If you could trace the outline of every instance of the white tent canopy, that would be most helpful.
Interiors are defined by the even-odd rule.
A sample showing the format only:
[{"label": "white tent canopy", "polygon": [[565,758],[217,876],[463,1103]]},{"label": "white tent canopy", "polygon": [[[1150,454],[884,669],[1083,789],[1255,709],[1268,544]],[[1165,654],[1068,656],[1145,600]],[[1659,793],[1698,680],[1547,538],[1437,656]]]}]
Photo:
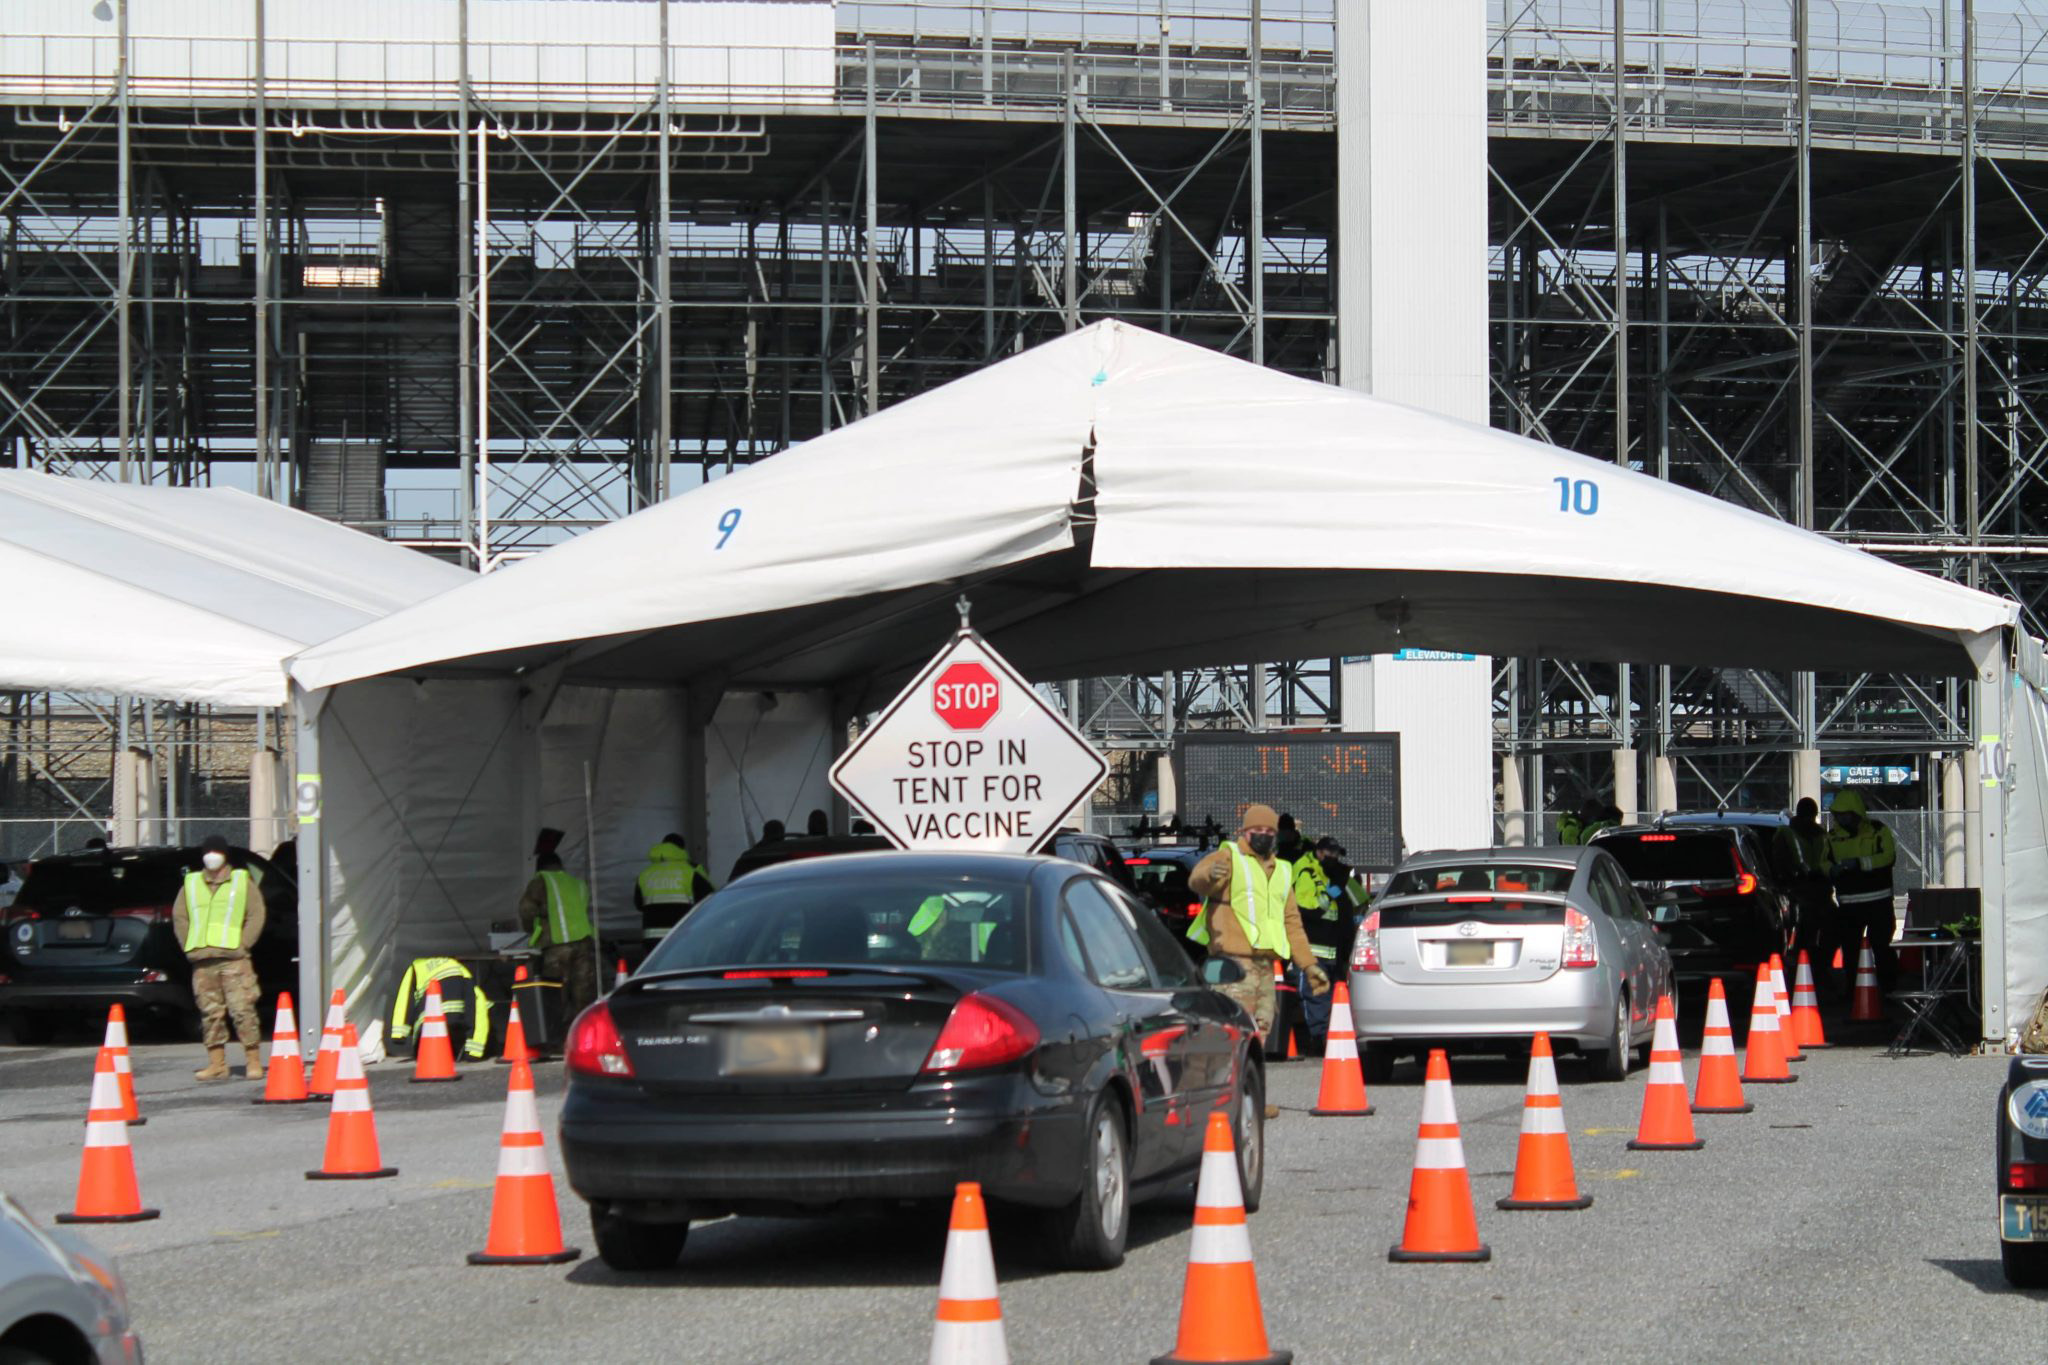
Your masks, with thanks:
[{"label": "white tent canopy", "polygon": [[0,469],[0,580],[13,584],[0,651],[0,687],[124,695],[228,705],[279,706],[288,699],[282,661],[306,645],[348,631],[474,578],[462,570],[311,515],[233,490],[111,483]]},{"label": "white tent canopy", "polygon": [[[310,650],[290,665],[296,686],[331,697],[310,741],[328,755],[327,875],[337,983],[359,992],[409,951],[456,950],[459,929],[509,912],[539,812],[577,806],[588,774],[599,809],[630,807],[703,835],[708,771],[737,689],[823,693],[825,730],[886,697],[955,627],[954,598],[969,595],[976,626],[1029,676],[1046,679],[1421,647],[1620,661],[1930,672],[1972,676],[1981,691],[2018,613],[2016,604],[1912,571],[1710,497],[1540,443],[1281,374],[1117,322],[1083,329]],[[373,787],[388,782],[351,736],[402,729],[465,738],[461,761],[409,774],[414,791],[462,791],[462,816],[418,834]],[[586,691],[633,699],[661,757],[636,765],[601,728],[581,727],[567,744],[551,708]],[[428,890],[362,899],[335,890],[406,839],[419,844],[381,874]],[[474,846],[466,882],[436,850],[450,840]],[[369,805],[386,813],[351,833],[335,817]],[[726,748],[743,788],[745,748]],[[423,937],[407,916],[441,926]]]}]

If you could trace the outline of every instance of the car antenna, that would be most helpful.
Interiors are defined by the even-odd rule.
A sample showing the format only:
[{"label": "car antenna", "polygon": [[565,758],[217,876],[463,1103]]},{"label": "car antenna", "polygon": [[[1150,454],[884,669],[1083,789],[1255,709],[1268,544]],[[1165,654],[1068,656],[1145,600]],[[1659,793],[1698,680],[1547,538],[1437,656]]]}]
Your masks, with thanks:
[{"label": "car antenna", "polygon": [[970,621],[971,609],[971,603],[966,594],[962,593],[956,600],[954,605],[959,615],[959,633],[963,635],[971,634],[972,630]]}]

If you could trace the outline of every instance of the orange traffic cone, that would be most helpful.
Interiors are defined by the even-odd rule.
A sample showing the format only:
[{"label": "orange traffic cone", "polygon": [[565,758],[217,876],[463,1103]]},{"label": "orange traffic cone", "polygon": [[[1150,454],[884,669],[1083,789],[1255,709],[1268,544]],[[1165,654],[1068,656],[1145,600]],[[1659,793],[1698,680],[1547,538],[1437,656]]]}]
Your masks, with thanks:
[{"label": "orange traffic cone", "polygon": [[1794,1033],[1787,981],[1781,954],[1772,953],[1769,960],[1771,974],[1774,1007],[1777,1013],[1780,1038],[1788,1063],[1806,1060]]},{"label": "orange traffic cone", "polygon": [[1704,1146],[1693,1125],[1675,1022],[1675,1010],[1669,994],[1660,997],[1657,1008],[1648,1077],[1637,1136],[1626,1145],[1632,1150],[1697,1150]]},{"label": "orange traffic cone", "polygon": [[1728,1114],[1752,1112],[1754,1107],[1743,1095],[1724,988],[1719,976],[1711,980],[1695,1098],[1691,1107],[1694,1114]]},{"label": "orange traffic cone", "polygon": [[1340,980],[1334,983],[1330,1018],[1318,1098],[1310,1113],[1315,1116],[1369,1116],[1375,1111],[1368,1099],[1356,1046],[1347,982]]},{"label": "orange traffic cone", "polygon": [[140,1114],[132,1079],[132,1064],[129,1050],[124,1009],[121,1004],[117,1003],[110,1006],[103,1046],[112,1052],[122,1104],[124,1121],[132,1125],[146,1124],[147,1119]]},{"label": "orange traffic cone", "polygon": [[461,1076],[457,1073],[448,1034],[439,980],[428,982],[416,1050],[415,1070],[411,1078],[412,1083],[460,1081]]},{"label": "orange traffic cone", "polygon": [[516,992],[528,981],[528,970],[523,964],[515,968],[513,992],[508,1011],[505,1039],[498,1063],[505,1066],[519,1061],[533,1062],[537,1056],[527,1045]]},{"label": "orange traffic cone", "polygon": [[615,977],[612,989],[617,989],[625,984],[629,976],[627,965],[624,957],[620,956],[616,960]]},{"label": "orange traffic cone", "polygon": [[1834,972],[1841,972],[1844,968],[1844,953],[1842,948],[1838,946],[1833,955],[1831,967]]},{"label": "orange traffic cone", "polygon": [[516,1061],[510,1075],[491,1219],[485,1251],[468,1254],[469,1264],[550,1264],[576,1260],[581,1250],[563,1245],[557,1199],[545,1155],[530,1065]]},{"label": "orange traffic cone", "polygon": [[1292,992],[1286,981],[1284,969],[1280,960],[1275,959],[1272,964],[1276,1006],[1275,1013],[1275,1026],[1285,1033],[1286,1047],[1283,1060],[1298,1060],[1301,1055],[1298,1047],[1294,1022],[1286,1006],[1286,998]]},{"label": "orange traffic cone", "polygon": [[112,1050],[103,1046],[98,1052],[86,1123],[87,1131],[73,1212],[56,1214],[58,1223],[138,1222],[160,1217],[160,1210],[142,1207]]},{"label": "orange traffic cone", "polygon": [[1818,1002],[1816,985],[1808,953],[1802,949],[1799,954],[1792,1003],[1792,1038],[1802,1048],[1824,1049],[1831,1046],[1826,1039]]},{"label": "orange traffic cone", "polygon": [[1479,1240],[1467,1169],[1457,1120],[1446,1051],[1436,1048],[1429,1053],[1407,1217],[1401,1242],[1389,1250],[1390,1261],[1489,1261],[1490,1249]]},{"label": "orange traffic cone", "polygon": [[1874,953],[1867,932],[1863,935],[1856,973],[1850,1018],[1851,1023],[1881,1023],[1884,1019],[1882,998],[1877,979]]},{"label": "orange traffic cone", "polygon": [[979,1183],[962,1181],[956,1188],[942,1269],[934,1334],[929,1359],[930,1365],[1006,1365],[1009,1360],[1002,1321],[989,1231]]},{"label": "orange traffic cone", "polygon": [[264,1095],[250,1102],[254,1104],[288,1104],[307,1103],[311,1097],[308,1090],[291,994],[280,992]]},{"label": "orange traffic cone", "polygon": [[358,1052],[357,1036],[352,1022],[345,1025],[331,1104],[326,1151],[322,1169],[304,1173],[309,1180],[382,1178],[398,1175],[398,1168],[381,1165],[368,1084]]},{"label": "orange traffic cone", "polygon": [[1768,963],[1758,966],[1744,1065],[1740,1078],[1742,1083],[1794,1083],[1799,1078],[1790,1074],[1780,1033]]},{"label": "orange traffic cone", "polygon": [[345,1024],[345,993],[338,988],[333,991],[308,1089],[309,1098],[326,1099],[335,1093],[337,1071]]},{"label": "orange traffic cone", "polygon": [[1211,1112],[1206,1130],[1177,1340],[1172,1354],[1155,1357],[1150,1365],[1192,1365],[1196,1362],[1240,1362],[1244,1365],[1289,1365],[1293,1353],[1269,1348],[1246,1224],[1239,1173],[1230,1123],[1226,1115]]},{"label": "orange traffic cone", "polygon": [[1590,1207],[1594,1199],[1577,1191],[1567,1130],[1564,1123],[1551,1043],[1547,1033],[1538,1032],[1533,1040],[1514,1182],[1509,1196],[1496,1202],[1501,1210],[1575,1210]]}]

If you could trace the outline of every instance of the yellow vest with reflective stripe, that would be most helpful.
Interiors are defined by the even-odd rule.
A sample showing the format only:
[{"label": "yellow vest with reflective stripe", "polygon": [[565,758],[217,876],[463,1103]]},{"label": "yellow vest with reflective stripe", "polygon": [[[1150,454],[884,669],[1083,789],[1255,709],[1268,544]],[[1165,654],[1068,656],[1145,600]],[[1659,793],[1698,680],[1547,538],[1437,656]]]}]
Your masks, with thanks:
[{"label": "yellow vest with reflective stripe", "polygon": [[581,880],[564,871],[546,871],[538,874],[547,892],[546,912],[535,926],[529,942],[535,946],[567,944],[591,937],[591,926],[588,913],[588,890]]},{"label": "yellow vest with reflective stripe", "polygon": [[184,885],[184,895],[188,917],[188,928],[183,947],[186,952],[208,948],[238,950],[244,947],[241,941],[250,878],[247,869],[235,869],[226,881],[217,885],[208,883],[202,872],[188,873]]},{"label": "yellow vest with reflective stripe", "polygon": [[685,850],[665,842],[650,850],[650,862],[639,874],[636,884],[645,905],[694,904],[694,889],[698,869]]},{"label": "yellow vest with reflective stripe", "polygon": [[[1232,859],[1231,903],[1252,948],[1285,957],[1292,955],[1286,935],[1284,912],[1294,871],[1291,863],[1276,858],[1272,873],[1264,874],[1255,860],[1246,856],[1233,842],[1223,846]],[[1187,931],[1187,938],[1205,945],[1211,940],[1207,922],[1212,909],[1205,907],[1204,913],[1194,917]]]}]

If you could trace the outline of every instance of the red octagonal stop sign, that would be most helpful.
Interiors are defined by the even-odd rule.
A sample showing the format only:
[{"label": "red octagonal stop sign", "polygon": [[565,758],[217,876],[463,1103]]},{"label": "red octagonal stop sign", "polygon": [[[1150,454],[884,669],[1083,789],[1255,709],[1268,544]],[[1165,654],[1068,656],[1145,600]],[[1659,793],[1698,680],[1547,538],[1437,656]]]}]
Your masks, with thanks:
[{"label": "red octagonal stop sign", "polygon": [[984,727],[1000,710],[1000,685],[996,676],[980,662],[956,662],[940,672],[933,682],[931,695],[933,711],[947,726],[956,731],[976,731]]}]

